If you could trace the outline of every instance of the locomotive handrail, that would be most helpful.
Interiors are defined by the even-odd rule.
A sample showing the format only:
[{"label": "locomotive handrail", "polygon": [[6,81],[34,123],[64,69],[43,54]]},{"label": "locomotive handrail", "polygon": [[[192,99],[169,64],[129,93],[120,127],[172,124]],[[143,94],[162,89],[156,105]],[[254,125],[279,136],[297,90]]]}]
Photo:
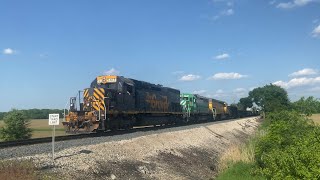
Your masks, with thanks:
[{"label": "locomotive handrail", "polygon": [[216,117],[216,109],[214,108],[212,108],[213,118],[215,121]]}]

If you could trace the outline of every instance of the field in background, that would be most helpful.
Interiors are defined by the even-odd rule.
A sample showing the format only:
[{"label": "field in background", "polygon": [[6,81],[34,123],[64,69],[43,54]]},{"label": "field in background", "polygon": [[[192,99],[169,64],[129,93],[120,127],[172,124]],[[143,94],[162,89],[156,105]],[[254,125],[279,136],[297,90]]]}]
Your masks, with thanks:
[{"label": "field in background", "polygon": [[[31,121],[30,128],[33,130],[32,137],[33,138],[47,137],[51,137],[52,135],[52,126],[49,126],[48,123],[48,119],[34,119],[32,120]],[[59,136],[66,135],[64,128],[61,122],[62,122],[62,119],[60,119],[60,125],[58,126],[56,126],[56,136]],[[1,128],[4,124],[4,122],[2,121],[0,121],[0,126]]]},{"label": "field in background", "polygon": [[315,114],[311,116],[311,118],[316,124],[320,125],[320,114]]}]

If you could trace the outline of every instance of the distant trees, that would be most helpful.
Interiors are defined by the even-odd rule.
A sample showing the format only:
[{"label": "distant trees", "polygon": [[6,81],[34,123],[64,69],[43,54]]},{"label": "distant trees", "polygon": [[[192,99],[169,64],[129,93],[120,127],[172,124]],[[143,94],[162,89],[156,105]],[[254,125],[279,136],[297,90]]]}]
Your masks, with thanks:
[{"label": "distant trees", "polygon": [[307,98],[303,97],[301,98],[297,101],[292,103],[292,105],[293,109],[302,114],[309,116],[315,113],[320,113],[320,101],[312,96],[311,96]]},{"label": "distant trees", "polygon": [[32,130],[28,127],[30,122],[31,121],[27,119],[22,111],[17,110],[13,110],[9,112],[8,112],[4,118],[3,118],[5,125],[0,130],[0,138],[6,141],[15,140],[29,139],[31,136]]},{"label": "distant trees", "polygon": [[[63,110],[59,109],[31,109],[27,110],[21,110],[24,114],[27,119],[47,119],[49,115],[50,114],[55,113],[59,113],[61,118],[62,116],[63,118]],[[0,112],[0,120],[4,118],[4,116],[8,113],[6,112]]]}]

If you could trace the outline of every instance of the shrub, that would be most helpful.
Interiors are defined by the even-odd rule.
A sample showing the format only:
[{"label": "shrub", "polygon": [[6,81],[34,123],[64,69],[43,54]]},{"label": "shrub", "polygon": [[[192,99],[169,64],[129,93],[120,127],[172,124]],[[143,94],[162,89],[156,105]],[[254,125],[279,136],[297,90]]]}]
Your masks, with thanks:
[{"label": "shrub", "polygon": [[0,161],[0,179],[3,180],[21,180],[19,179],[28,180],[35,180],[40,179],[44,180],[49,179],[47,180],[58,179],[65,179],[67,178],[59,177],[57,173],[43,172],[42,172],[36,167],[35,166],[33,162],[29,160],[7,160],[5,161]]},{"label": "shrub", "polygon": [[269,124],[266,128],[266,134],[260,138],[260,139],[257,143],[255,151],[255,157],[258,167],[257,172],[265,176],[269,179],[275,178],[276,179],[320,179],[320,128],[310,123],[307,119],[296,112],[282,111],[284,112],[271,113],[266,117]]},{"label": "shrub", "polygon": [[29,128],[28,128],[30,121],[31,120],[26,119],[24,115],[21,111],[15,110],[11,110],[4,118],[4,120],[5,126],[0,129],[0,137],[6,141],[15,140],[19,140],[26,139],[30,138],[32,134],[31,135],[32,130]]}]

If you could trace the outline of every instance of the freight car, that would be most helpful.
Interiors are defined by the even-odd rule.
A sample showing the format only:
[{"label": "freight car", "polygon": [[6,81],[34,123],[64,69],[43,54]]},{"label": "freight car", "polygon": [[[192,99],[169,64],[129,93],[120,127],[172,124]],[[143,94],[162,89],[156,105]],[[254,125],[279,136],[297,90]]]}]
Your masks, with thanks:
[{"label": "freight car", "polygon": [[82,100],[80,91],[79,96],[70,98],[70,109],[65,121],[63,124],[69,132],[85,131],[89,132],[96,131],[101,131],[117,129],[126,129],[131,128],[134,126],[141,126],[178,123],[181,118],[182,114],[180,103],[180,91],[175,89],[127,78],[120,76],[98,76],[91,84],[90,88],[84,89]]}]

